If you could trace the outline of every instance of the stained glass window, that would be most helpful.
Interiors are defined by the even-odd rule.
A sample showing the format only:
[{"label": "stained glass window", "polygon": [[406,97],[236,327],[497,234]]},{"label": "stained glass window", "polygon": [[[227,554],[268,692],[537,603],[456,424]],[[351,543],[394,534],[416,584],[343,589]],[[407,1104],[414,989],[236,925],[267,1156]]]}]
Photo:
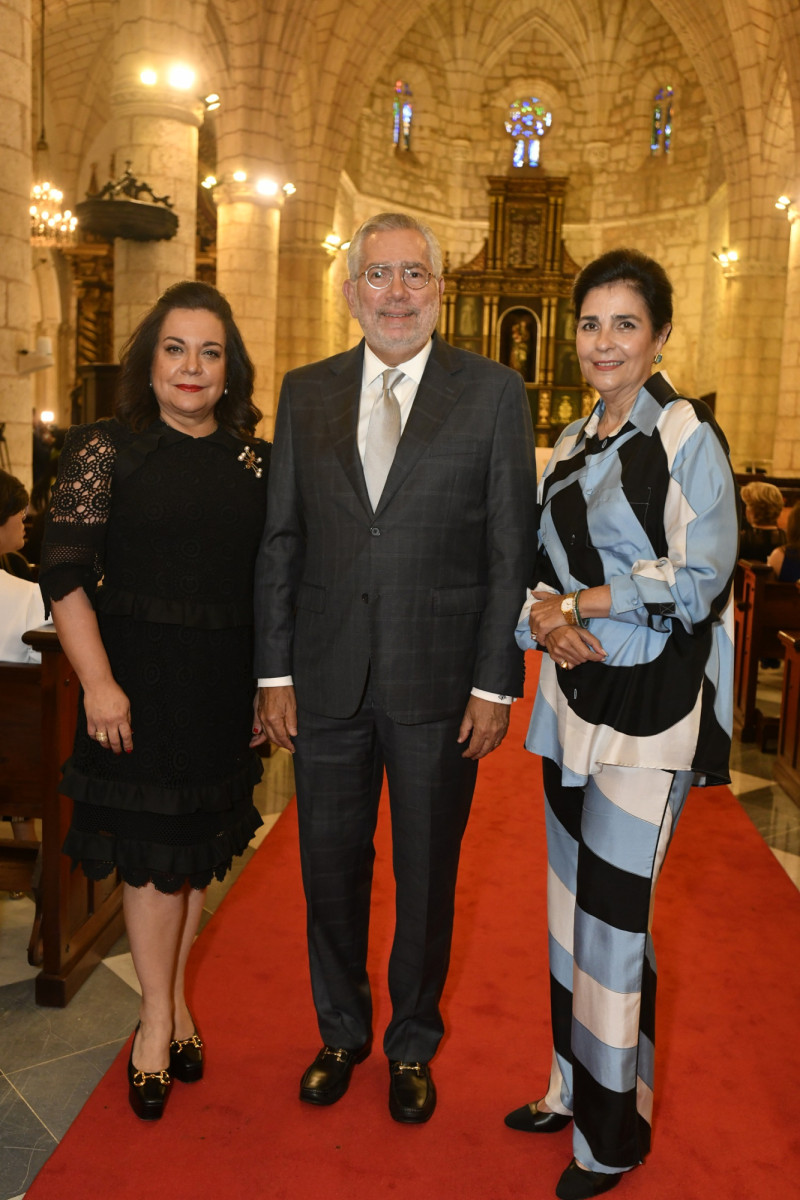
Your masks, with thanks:
[{"label": "stained glass window", "polygon": [[513,141],[512,159],[514,167],[530,166],[535,167],[539,166],[541,141],[552,123],[552,114],[538,98],[530,97],[514,100],[509,106],[505,127]]},{"label": "stained glass window", "polygon": [[666,154],[670,152],[672,132],[672,116],[674,92],[672,86],[664,86],[657,90],[654,97],[651,137],[651,154],[656,155],[660,153]]},{"label": "stained glass window", "polygon": [[412,93],[408,83],[398,79],[395,85],[395,94],[393,102],[393,140],[396,147],[403,150],[410,150],[411,129],[413,116]]}]

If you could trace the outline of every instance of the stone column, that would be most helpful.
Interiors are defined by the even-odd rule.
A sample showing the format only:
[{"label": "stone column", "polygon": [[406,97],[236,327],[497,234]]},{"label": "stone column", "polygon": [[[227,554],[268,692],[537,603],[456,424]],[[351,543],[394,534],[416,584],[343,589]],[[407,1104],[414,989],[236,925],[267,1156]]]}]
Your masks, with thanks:
[{"label": "stone column", "polygon": [[0,0],[0,27],[4,31],[0,48],[0,110],[5,115],[0,127],[0,143],[3,167],[0,177],[0,397],[0,422],[5,422],[4,445],[0,444],[0,465],[30,484],[32,446],[31,377],[18,375],[18,351],[33,349],[30,322],[31,254],[29,234],[30,223],[29,214],[31,179],[31,39],[30,0]]},{"label": "stone column", "polygon": [[341,282],[346,276],[343,252],[334,253],[325,249],[322,241],[316,242],[303,239],[290,239],[281,241],[280,276],[280,293],[282,304],[290,318],[279,322],[279,330],[276,365],[279,378],[289,369],[323,358],[356,342],[361,335],[358,325],[351,321],[345,301],[341,293]]},{"label": "stone column", "polygon": [[173,239],[149,242],[115,239],[114,276],[114,341],[117,354],[141,317],[170,284],[195,277],[197,158],[197,132],[201,119],[200,106],[177,103],[169,96],[142,98],[134,94],[117,92],[114,98],[116,125],[116,169],[119,176],[129,160],[135,178],[149,184],[157,195],[168,195],[179,220],[178,232]]},{"label": "stone column", "polygon": [[278,276],[280,216],[284,193],[277,185],[259,191],[258,181],[230,181],[217,185],[214,192],[217,209],[217,285],[229,300],[249,354],[256,368],[255,402],[265,416],[259,433],[268,438],[272,435],[277,398],[275,386],[276,332],[276,315],[278,303]]},{"label": "stone column", "polygon": [[[117,353],[145,311],[171,283],[195,277],[197,158],[197,131],[202,119],[202,105],[198,99],[200,81],[185,91],[169,86],[169,68],[177,57],[197,71],[200,65],[199,36],[205,7],[194,0],[165,5],[161,10],[144,0],[117,0],[115,6],[114,77],[111,102],[115,129],[115,169],[118,178],[128,162],[136,179],[147,182],[157,195],[168,195],[180,222],[177,233],[173,239],[151,242],[115,240],[114,341]],[[139,74],[146,65],[157,72],[157,84],[146,87]]]},{"label": "stone column", "polygon": [[800,316],[800,211],[795,203],[788,211],[791,231],[785,301],[777,413],[773,453],[773,472],[778,475],[800,477],[800,338],[797,333]]},{"label": "stone column", "polygon": [[748,259],[746,246],[740,252],[740,261],[725,268],[725,294],[721,316],[717,382],[716,416],[729,441],[734,469],[744,470],[754,463],[772,473],[776,469],[772,460],[772,450],[776,434],[777,402],[781,369],[781,334],[783,323],[786,268],[780,262]]}]

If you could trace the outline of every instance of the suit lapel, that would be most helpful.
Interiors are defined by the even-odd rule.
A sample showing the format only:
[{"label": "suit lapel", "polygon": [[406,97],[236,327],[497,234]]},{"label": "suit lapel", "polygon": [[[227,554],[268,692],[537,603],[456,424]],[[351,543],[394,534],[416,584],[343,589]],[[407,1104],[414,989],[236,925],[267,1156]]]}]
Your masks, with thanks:
[{"label": "suit lapel", "polygon": [[451,355],[449,345],[434,335],[433,347],[420,383],[376,512],[381,511],[397,492],[422,455],[435,438],[459,397],[465,384],[463,375]]},{"label": "suit lapel", "polygon": [[332,380],[325,386],[324,403],[331,444],[354,491],[368,512],[372,512],[357,444],[357,428],[363,372],[363,340],[357,347],[336,359],[332,367]]}]

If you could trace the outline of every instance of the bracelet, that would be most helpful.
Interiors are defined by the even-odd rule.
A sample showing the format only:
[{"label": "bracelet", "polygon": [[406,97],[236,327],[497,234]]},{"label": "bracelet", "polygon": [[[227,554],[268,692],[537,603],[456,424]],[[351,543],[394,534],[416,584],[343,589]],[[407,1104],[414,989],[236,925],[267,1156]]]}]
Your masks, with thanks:
[{"label": "bracelet", "polygon": [[582,591],[576,591],[574,594],[574,613],[576,620],[578,626],[583,629],[588,629],[588,621],[581,616],[579,608],[579,597]]}]

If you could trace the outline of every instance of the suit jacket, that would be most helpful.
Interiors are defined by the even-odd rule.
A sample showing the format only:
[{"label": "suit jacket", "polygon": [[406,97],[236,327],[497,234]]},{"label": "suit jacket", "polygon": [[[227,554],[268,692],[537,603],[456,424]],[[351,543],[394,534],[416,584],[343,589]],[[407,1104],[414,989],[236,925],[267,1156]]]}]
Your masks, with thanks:
[{"label": "suit jacket", "polygon": [[463,712],[473,685],[496,694],[521,695],[524,660],[513,636],[534,557],[536,500],[535,459],[530,413],[521,375],[486,358],[454,348],[434,335],[433,347],[376,511],[371,509],[357,444],[357,423],[363,371],[363,346],[287,373],[282,387],[271,461],[267,520],[256,569],[256,676],[293,676],[299,705],[324,716],[348,717],[358,710],[369,674],[375,699],[397,722],[413,724]]}]

